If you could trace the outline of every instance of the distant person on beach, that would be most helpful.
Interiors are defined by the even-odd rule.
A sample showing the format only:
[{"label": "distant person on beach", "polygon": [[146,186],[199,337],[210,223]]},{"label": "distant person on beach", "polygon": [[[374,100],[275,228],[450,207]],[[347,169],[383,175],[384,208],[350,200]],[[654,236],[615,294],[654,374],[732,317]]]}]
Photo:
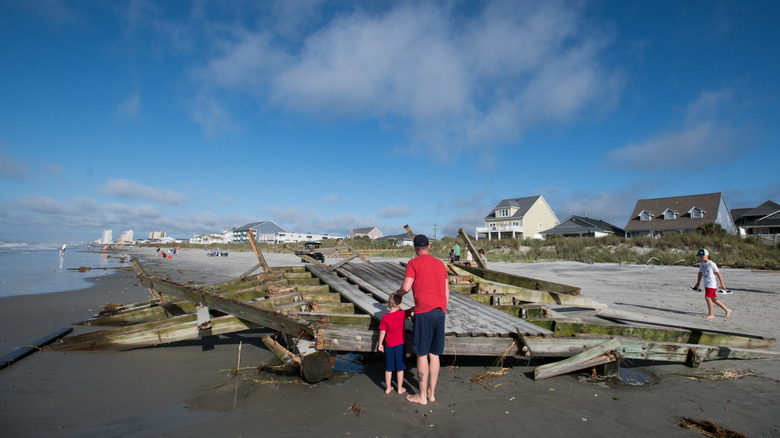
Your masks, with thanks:
[{"label": "distant person on beach", "polygon": [[451,249],[450,252],[450,257],[449,255],[450,263],[452,263],[454,262],[454,249]]},{"label": "distant person on beach", "polygon": [[159,257],[160,253],[160,248],[158,247],[157,246],[156,251],[156,252]]},{"label": "distant person on beach", "polygon": [[487,264],[487,260],[486,258],[484,249],[480,248],[478,251],[479,257],[486,266]]},{"label": "distant person on beach", "polygon": [[699,290],[699,286],[702,281],[705,291],[705,298],[708,310],[708,314],[703,318],[708,319],[715,319],[714,310],[714,305],[721,307],[726,313],[724,318],[728,318],[733,311],[719,300],[716,295],[718,283],[719,280],[724,295],[731,293],[725,286],[722,275],[719,270],[716,264],[709,259],[709,251],[706,249],[700,249],[697,254],[701,261],[697,277],[697,281],[692,290]]},{"label": "distant person on beach", "polygon": [[473,261],[473,257],[471,251],[469,251],[471,250],[467,251],[467,261],[470,266]]},{"label": "distant person on beach", "polygon": [[60,249],[60,254],[63,256],[66,250],[66,242],[63,242],[63,243]]},{"label": "distant person on beach", "polygon": [[405,363],[406,353],[404,339],[404,325],[405,321],[412,313],[414,309],[401,310],[402,298],[396,294],[391,294],[388,300],[387,305],[390,311],[383,316],[380,322],[379,351],[384,352],[386,361],[385,380],[386,388],[385,394],[392,392],[392,376],[394,371],[396,373],[397,389],[398,394],[402,394],[407,391],[403,386],[403,377],[406,367]]},{"label": "distant person on beach", "polygon": [[413,352],[417,357],[419,394],[406,396],[408,401],[425,405],[430,401],[435,401],[435,391],[440,368],[440,357],[444,349],[445,316],[449,298],[448,278],[446,267],[442,261],[429,255],[430,246],[428,238],[424,235],[416,235],[413,240],[416,257],[408,262],[402,287],[393,293],[402,296],[412,291],[415,304],[413,347]]},{"label": "distant person on beach", "polygon": [[461,253],[461,247],[456,243],[453,248],[454,252],[454,260],[455,262],[459,262]]}]

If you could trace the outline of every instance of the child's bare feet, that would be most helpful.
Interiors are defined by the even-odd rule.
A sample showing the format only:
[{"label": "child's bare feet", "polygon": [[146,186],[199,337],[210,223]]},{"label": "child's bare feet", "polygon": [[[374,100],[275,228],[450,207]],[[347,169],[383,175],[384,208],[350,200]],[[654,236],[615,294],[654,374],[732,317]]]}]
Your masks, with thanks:
[{"label": "child's bare feet", "polygon": [[713,319],[716,317],[713,315],[708,315],[703,317],[705,319]]},{"label": "child's bare feet", "polygon": [[407,395],[406,397],[407,401],[420,404],[423,405],[427,405],[427,399],[420,394],[416,394],[414,395]]},{"label": "child's bare feet", "polygon": [[388,386],[386,389],[385,393],[388,394],[390,394],[392,391],[392,387]]},{"label": "child's bare feet", "polygon": [[406,392],[406,389],[402,387],[401,386],[398,390],[398,394],[402,394]]},{"label": "child's bare feet", "polygon": [[730,314],[731,316],[732,311],[730,310],[729,309],[726,313],[725,318],[729,318]]},{"label": "child's bare feet", "polygon": [[429,389],[428,394],[428,400],[432,402],[436,402],[434,392]]}]

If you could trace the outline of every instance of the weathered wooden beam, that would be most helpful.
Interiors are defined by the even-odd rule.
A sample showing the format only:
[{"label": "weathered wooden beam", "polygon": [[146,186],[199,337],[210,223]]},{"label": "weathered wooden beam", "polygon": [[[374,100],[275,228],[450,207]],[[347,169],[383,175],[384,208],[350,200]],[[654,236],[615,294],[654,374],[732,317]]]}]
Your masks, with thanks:
[{"label": "weathered wooden beam", "polygon": [[68,334],[74,329],[71,328],[62,328],[33,341],[1,357],[0,358],[0,370],[1,370],[18,361],[30,355],[43,347]]},{"label": "weathered wooden beam", "polygon": [[621,344],[617,339],[611,339],[596,346],[558,362],[541,365],[534,368],[534,380],[540,380],[560,375],[606,363],[616,360],[616,356],[611,353],[620,348]]},{"label": "weathered wooden beam", "polygon": [[507,285],[516,286],[527,289],[540,291],[555,292],[559,294],[576,295],[581,295],[581,289],[576,287],[558,283],[545,281],[527,277],[492,270],[469,266],[459,265],[456,270],[462,270],[492,282],[502,283]]},{"label": "weathered wooden beam", "polygon": [[356,253],[351,256],[342,260],[331,266],[330,265],[330,270],[333,271],[337,270],[339,268],[350,261],[356,258],[358,258],[358,254]]},{"label": "weathered wooden beam", "polygon": [[530,322],[553,331],[556,337],[568,337],[586,334],[608,336],[632,337],[648,341],[709,345],[722,347],[745,348],[752,349],[771,348],[772,340],[747,335],[731,334],[691,329],[636,326],[621,324],[598,324],[542,318],[540,319],[529,319]]},{"label": "weathered wooden beam", "polygon": [[253,230],[249,229],[248,228],[247,233],[250,243],[258,259],[258,260],[264,271],[268,271],[269,267],[261,251],[257,247],[255,239]]},{"label": "weathered wooden beam", "polygon": [[[692,348],[703,360],[732,359],[756,359],[780,357],[780,352],[768,350],[742,349],[714,346],[649,342],[626,338],[618,338],[621,343],[620,355],[630,359],[644,359],[685,363]],[[517,341],[517,337],[460,337],[448,334],[445,338],[444,355],[477,356],[499,356],[507,352],[524,358],[524,353],[517,348]],[[378,332],[363,330],[356,330],[334,327],[318,328],[316,335],[317,349],[328,349],[336,351],[370,352],[376,350],[378,339]],[[553,338],[530,336],[525,336],[525,342],[533,357],[566,358],[582,352],[606,341],[609,337],[569,338]]]},{"label": "weathered wooden beam", "polygon": [[273,352],[275,356],[281,360],[285,365],[290,366],[300,367],[302,361],[300,357],[294,354],[285,348],[280,344],[266,334],[262,338],[263,343]]},{"label": "weathered wooden beam", "polygon": [[316,323],[317,327],[323,327],[330,326],[344,328],[360,329],[367,330],[378,327],[376,321],[372,319],[370,315],[350,313],[346,314],[334,313],[291,312],[297,317],[306,320],[312,323]]},{"label": "weathered wooden beam", "polygon": [[353,249],[350,245],[346,244],[345,244],[350,251],[354,254],[355,254],[365,263],[371,263],[369,259],[361,254],[357,251]]},{"label": "weathered wooden beam", "polygon": [[317,265],[319,265],[323,263],[318,260],[317,260],[306,254],[295,254],[298,256],[303,260],[309,263]]},{"label": "weathered wooden beam", "polygon": [[[306,322],[267,310],[256,307],[251,304],[224,297],[213,293],[192,288],[170,281],[139,274],[139,278],[144,286],[155,289],[160,292],[202,304],[210,308],[280,331],[296,336],[312,336],[313,330]],[[141,267],[136,258],[132,258],[131,262],[134,266]]]},{"label": "weathered wooden beam", "polygon": [[73,324],[84,326],[118,326],[137,323],[154,321],[168,318],[188,313],[194,312],[196,307],[194,303],[187,301],[178,300],[157,305],[149,306],[142,308],[134,308],[127,310],[95,317]]},{"label": "weathered wooden beam", "polygon": [[408,235],[413,241],[414,239],[415,235],[412,231],[408,224],[403,226]]},{"label": "weathered wooden beam", "polygon": [[247,277],[251,274],[258,269],[262,267],[262,263],[257,263],[248,270],[242,274],[241,274],[239,278],[243,279]]},{"label": "weathered wooden beam", "polygon": [[467,246],[467,250],[471,252],[473,257],[473,261],[477,264],[478,268],[483,269],[487,269],[487,267],[480,257],[478,252],[476,248],[471,241],[468,235],[461,227],[458,232]]}]

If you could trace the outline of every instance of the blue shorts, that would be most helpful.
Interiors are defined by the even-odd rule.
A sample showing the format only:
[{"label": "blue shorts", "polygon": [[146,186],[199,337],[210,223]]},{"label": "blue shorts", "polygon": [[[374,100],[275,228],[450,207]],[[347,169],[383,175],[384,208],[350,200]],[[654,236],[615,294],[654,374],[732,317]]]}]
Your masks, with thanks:
[{"label": "blue shorts", "polygon": [[402,371],[406,369],[405,360],[405,344],[401,344],[396,346],[390,347],[385,347],[386,371]]},{"label": "blue shorts", "polygon": [[415,355],[422,356],[430,354],[438,355],[442,355],[444,347],[445,329],[445,314],[439,307],[429,312],[419,314],[415,313],[413,320],[414,331],[413,338],[413,351]]}]

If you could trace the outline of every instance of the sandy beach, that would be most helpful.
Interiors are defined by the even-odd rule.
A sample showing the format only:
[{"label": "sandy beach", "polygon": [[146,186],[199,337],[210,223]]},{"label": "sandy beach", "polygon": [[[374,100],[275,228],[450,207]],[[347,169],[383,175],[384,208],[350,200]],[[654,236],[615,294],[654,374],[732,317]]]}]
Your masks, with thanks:
[{"label": "sandy beach", "polygon": [[[263,329],[217,337],[206,342],[184,342],[124,352],[38,352],[0,372],[0,421],[4,436],[108,437],[321,436],[471,436],[489,434],[543,436],[702,436],[678,425],[678,416],[711,421],[751,437],[780,437],[780,363],[779,359],[706,361],[699,370],[675,363],[629,363],[630,370],[652,378],[655,383],[641,386],[619,385],[589,381],[577,375],[534,381],[531,374],[536,362],[516,359],[506,360],[503,374],[479,383],[469,382],[474,376],[496,368],[493,358],[443,357],[436,402],[425,406],[413,405],[395,393],[386,396],[383,390],[383,361],[374,358],[361,367],[343,360],[331,378],[312,386],[281,376],[257,375],[250,369],[273,357],[260,340]],[[722,299],[735,311],[730,319],[702,320],[706,310],[703,295],[686,290],[696,281],[696,267],[581,264],[574,261],[530,264],[490,263],[489,268],[579,286],[585,295],[614,309],[679,320],[686,324],[780,338],[780,274],[723,269],[724,280],[734,293]],[[121,271],[96,279],[90,288],[78,291],[0,298],[0,355],[52,331],[91,317],[105,302],[131,303],[148,299],[149,293],[135,283],[133,272]],[[258,262],[252,253],[232,253],[227,257],[206,257],[203,251],[185,250],[173,259],[154,258],[154,248],[139,248],[130,250],[142,259],[149,272],[178,281],[194,280],[197,284],[211,284],[235,278]],[[713,380],[690,377],[711,369],[755,374],[736,380]],[[302,264],[293,254],[265,254],[271,267]],[[244,372],[258,381],[229,376],[228,370],[237,366],[239,344]],[[407,372],[408,389],[416,392],[416,379]],[[91,328],[76,327],[76,334]]]}]

